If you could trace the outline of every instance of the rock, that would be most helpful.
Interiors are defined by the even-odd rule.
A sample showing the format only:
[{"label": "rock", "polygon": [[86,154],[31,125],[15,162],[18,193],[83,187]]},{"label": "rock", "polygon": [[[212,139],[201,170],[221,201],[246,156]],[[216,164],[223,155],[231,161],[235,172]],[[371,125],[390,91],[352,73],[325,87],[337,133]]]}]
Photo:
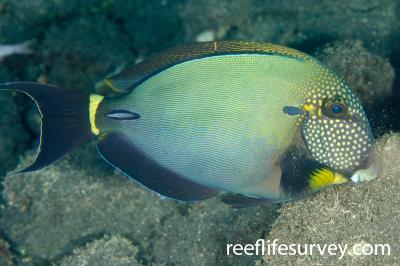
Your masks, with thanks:
[{"label": "rock", "polygon": [[116,21],[122,23],[122,34],[126,34],[130,41],[125,45],[130,45],[132,50],[139,52],[139,55],[147,55],[159,52],[163,50],[182,43],[184,39],[184,32],[183,28],[185,22],[179,17],[180,7],[184,1],[180,0],[173,1],[163,0],[155,1],[141,0],[131,1],[117,0],[111,2],[109,12]]},{"label": "rock", "polygon": [[[55,258],[74,248],[70,242],[103,232],[112,234],[117,233],[126,234],[130,232],[135,232],[138,239],[150,234],[148,224],[143,217],[150,217],[157,227],[158,221],[170,211],[168,206],[171,202],[152,203],[151,198],[156,196],[140,189],[121,175],[116,175],[98,158],[94,147],[89,145],[92,149],[85,147],[65,159],[61,160],[54,165],[44,170],[27,174],[17,174],[6,178],[4,185],[4,196],[7,202],[1,221],[1,225],[18,244],[22,253],[33,256],[46,258]],[[21,167],[25,166],[33,160],[35,152],[31,152],[22,163]],[[164,204],[166,208],[161,208],[158,204]]]},{"label": "rock", "polygon": [[200,33],[200,34],[196,36],[196,42],[201,42],[214,41],[215,39],[215,32],[211,30],[207,30]]},{"label": "rock", "polygon": [[[271,242],[275,239],[279,239],[279,243],[290,244],[348,244],[349,249],[340,261],[341,264],[356,265],[370,264],[379,265],[393,265],[399,261],[400,248],[398,238],[400,213],[397,206],[400,201],[400,167],[398,163],[400,159],[400,134],[389,134],[382,137],[378,142],[379,153],[381,158],[381,171],[377,179],[369,182],[355,184],[351,183],[329,189],[317,194],[313,198],[285,204],[280,211],[280,215],[267,238]],[[306,265],[322,263],[328,265],[337,263],[339,256],[329,256],[326,252],[325,256],[321,256],[314,252],[313,256],[278,256],[268,255],[264,257],[265,264],[287,264]],[[356,256],[357,249],[364,245],[386,244],[390,245],[390,255],[365,256]],[[358,244],[355,253],[351,247]]]},{"label": "rock", "polygon": [[111,237],[106,235],[102,238],[89,243],[83,247],[74,249],[73,254],[65,257],[61,261],[60,266],[66,266],[73,265],[77,266],[92,265],[106,266],[110,265],[119,266],[138,266],[143,265],[137,260],[138,252],[138,248],[129,240],[123,237],[116,235]]},{"label": "rock", "polygon": [[121,33],[117,25],[112,23],[103,16],[99,15],[95,15],[88,17],[78,17],[64,24],[54,25],[47,30],[41,47],[43,51],[47,79],[49,83],[56,84],[70,89],[83,91],[92,92],[95,82],[100,79],[120,65],[130,61],[133,63],[134,57],[129,48],[127,36]]},{"label": "rock", "polygon": [[324,44],[333,40],[341,40],[349,38],[362,40],[369,48],[384,53],[389,48],[396,48],[396,44],[389,40],[398,33],[399,27],[398,18],[399,2],[391,0],[380,1],[376,0],[364,1],[360,0],[344,1],[304,1],[300,2],[293,0],[283,2],[275,0],[267,2],[242,0],[234,1],[224,0],[216,2],[211,0],[190,0],[183,5],[180,16],[184,22],[186,40],[192,40],[201,32],[211,29],[220,33],[217,39],[257,40],[288,45],[309,52]]},{"label": "rock", "polygon": [[[214,38],[218,40],[222,39],[232,31],[244,29],[247,25],[249,19],[252,14],[251,5],[251,1],[237,0],[239,1],[228,1],[224,0],[215,2],[216,1],[202,0],[198,1],[194,0],[190,0],[182,5],[179,15],[185,23],[183,23],[186,41],[193,41],[205,32],[214,32]],[[202,10],[200,17],[199,14],[199,10]]]},{"label": "rock", "polygon": [[[161,199],[154,193],[146,190],[131,181],[125,176],[116,172],[97,156],[93,142],[79,149],[51,166],[36,172],[15,175],[5,178],[3,194],[6,202],[0,222],[0,227],[15,241],[24,257],[40,258],[45,262],[53,261],[70,253],[78,246],[105,234],[112,235],[122,235],[130,239],[139,250],[141,263],[163,263],[180,265],[221,264],[237,262],[245,264],[251,263],[255,258],[249,257],[235,258],[225,256],[226,243],[245,242],[264,235],[269,230],[269,226],[275,218],[277,206],[270,207],[264,206],[240,210],[233,210],[215,198],[204,202],[187,204]],[[31,162],[34,156],[33,151],[24,158],[19,168],[25,166]]]},{"label": "rock", "polygon": [[361,41],[340,41],[329,45],[317,54],[316,57],[329,66],[340,76],[345,78],[345,79],[358,94],[364,103],[372,104],[376,101],[391,95],[391,93],[395,77],[394,70],[388,59],[371,53],[363,46]]},{"label": "rock", "polygon": [[0,239],[0,265],[6,266],[10,266],[14,265],[14,263],[13,258],[14,260],[14,255],[10,250],[10,246],[8,242],[1,238]]}]

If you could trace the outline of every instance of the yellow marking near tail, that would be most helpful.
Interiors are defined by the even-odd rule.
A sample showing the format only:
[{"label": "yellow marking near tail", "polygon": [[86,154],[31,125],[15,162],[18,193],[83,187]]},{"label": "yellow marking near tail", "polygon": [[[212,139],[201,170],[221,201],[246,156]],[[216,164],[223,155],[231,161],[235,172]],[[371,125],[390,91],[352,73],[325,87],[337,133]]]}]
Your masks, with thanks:
[{"label": "yellow marking near tail", "polygon": [[96,115],[98,107],[101,101],[103,100],[104,96],[97,95],[93,94],[90,95],[89,104],[89,116],[90,120],[91,130],[93,133],[93,134],[98,135],[100,132],[96,125]]}]

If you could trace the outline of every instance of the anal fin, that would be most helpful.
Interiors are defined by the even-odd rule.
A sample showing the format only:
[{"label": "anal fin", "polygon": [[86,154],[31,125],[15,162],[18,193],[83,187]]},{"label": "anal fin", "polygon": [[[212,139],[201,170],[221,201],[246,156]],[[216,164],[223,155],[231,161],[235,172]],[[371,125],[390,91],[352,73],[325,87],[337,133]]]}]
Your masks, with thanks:
[{"label": "anal fin", "polygon": [[125,134],[118,132],[108,132],[101,136],[97,146],[100,154],[105,160],[128,176],[149,189],[158,193],[163,196],[182,201],[197,201],[206,199],[216,195],[219,191],[189,180],[166,168],[160,165],[137,147],[129,139]]},{"label": "anal fin", "polygon": [[234,208],[240,208],[253,207],[261,205],[272,205],[272,204],[280,202],[279,200],[274,200],[266,198],[260,198],[247,196],[240,194],[233,194],[227,193],[222,196],[221,201],[229,205]]}]

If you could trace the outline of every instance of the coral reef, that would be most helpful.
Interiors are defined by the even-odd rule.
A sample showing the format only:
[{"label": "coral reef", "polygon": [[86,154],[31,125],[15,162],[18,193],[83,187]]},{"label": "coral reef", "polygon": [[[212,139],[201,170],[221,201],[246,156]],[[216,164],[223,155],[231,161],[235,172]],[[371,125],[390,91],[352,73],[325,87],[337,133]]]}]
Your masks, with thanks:
[{"label": "coral reef", "polygon": [[[398,134],[388,134],[389,130],[400,129],[400,113],[394,96],[399,95],[399,55],[400,3],[394,0],[354,0],[345,2],[308,0],[302,1],[238,1],[183,0],[171,1],[125,1],[121,0],[83,1],[66,1],[52,0],[22,1],[0,0],[0,43],[15,43],[34,39],[34,54],[7,57],[0,64],[0,82],[20,80],[47,82],[80,91],[93,91],[93,85],[110,73],[136,62],[165,48],[187,41],[221,39],[261,40],[287,45],[315,55],[339,74],[358,91],[364,103],[376,136],[385,135],[378,141],[383,165],[381,175],[374,181],[358,184],[348,184],[322,191],[312,198],[270,207],[266,206],[239,210],[233,210],[214,199],[195,204],[186,204],[162,199],[134,183],[101,160],[96,153],[94,143],[88,143],[55,164],[38,172],[8,176],[4,178],[0,215],[1,238],[0,243],[0,265],[44,265],[49,264],[74,265],[96,264],[113,265],[217,265],[292,264],[334,264],[338,258],[334,256],[325,258],[314,256],[226,256],[226,243],[252,243],[258,238],[270,239],[279,238],[281,243],[391,243],[393,256],[370,257],[345,255],[340,262],[350,264],[395,264],[399,259],[398,224],[399,181],[400,171],[398,167],[400,138]],[[27,96],[0,92],[0,176],[32,162],[39,132],[40,120],[35,106]]]},{"label": "coral reef", "polygon": [[[378,142],[378,156],[381,168],[379,176],[376,180],[359,184],[349,183],[339,187],[330,189],[321,193],[310,199],[286,204],[280,209],[280,214],[267,238],[268,240],[279,239],[280,243],[312,243],[349,244],[349,250],[340,261],[341,264],[354,265],[363,265],[367,264],[374,265],[394,265],[400,260],[400,246],[398,235],[400,229],[398,204],[400,200],[400,167],[398,163],[400,159],[400,134],[389,134],[383,136]],[[285,264],[308,265],[322,262],[327,265],[334,264],[340,256],[329,256],[321,257],[316,251],[313,256],[266,256],[265,261],[273,265],[277,264],[281,265]],[[352,254],[351,247],[356,244],[368,245],[385,244],[390,244],[390,255],[383,255],[369,256]]]},{"label": "coral reef", "polygon": [[0,265],[6,266],[10,266],[14,265],[14,255],[10,250],[10,244],[6,241],[4,239],[0,238]]},{"label": "coral reef", "polygon": [[[34,261],[57,261],[78,246],[103,236],[119,234],[129,237],[139,250],[141,261],[148,263],[158,263],[167,262],[181,265],[186,264],[194,265],[203,264],[223,263],[232,259],[224,256],[225,242],[251,241],[251,239],[262,237],[269,230],[268,226],[275,217],[274,207],[267,206],[235,211],[215,199],[196,204],[177,203],[171,200],[163,200],[153,193],[143,189],[121,174],[116,172],[97,156],[94,145],[88,144],[57,163],[40,171],[26,174],[17,174],[7,177],[4,186],[4,196],[7,203],[0,221],[0,225],[17,244],[20,251]],[[29,164],[33,158],[33,153],[25,157],[21,166]],[[239,260],[253,260],[245,257]]]},{"label": "coral reef", "polygon": [[118,235],[114,236],[105,236],[101,239],[89,243],[84,247],[74,249],[73,254],[63,258],[60,264],[62,266],[76,265],[77,266],[90,265],[109,266],[107,265],[122,266],[140,266],[142,264],[136,260],[138,253],[138,249],[133,245],[131,241]]},{"label": "coral reef", "polygon": [[316,54],[319,59],[328,65],[338,73],[341,77],[346,77],[346,80],[350,85],[358,94],[363,102],[364,103],[371,104],[378,100],[378,98],[386,98],[391,95],[393,85],[395,76],[394,70],[387,58],[383,58],[368,51],[358,39],[354,41],[338,41],[326,47],[320,52]]}]

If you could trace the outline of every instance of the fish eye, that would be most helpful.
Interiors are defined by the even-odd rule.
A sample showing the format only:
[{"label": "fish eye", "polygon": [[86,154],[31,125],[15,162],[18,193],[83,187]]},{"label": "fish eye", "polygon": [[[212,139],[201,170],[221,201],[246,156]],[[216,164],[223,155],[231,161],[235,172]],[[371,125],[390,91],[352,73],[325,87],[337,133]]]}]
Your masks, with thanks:
[{"label": "fish eye", "polygon": [[347,107],[345,103],[344,102],[343,98],[339,97],[340,96],[336,96],[330,99],[329,99],[324,103],[323,107],[323,111],[325,115],[331,118],[342,118],[346,116],[347,112]]},{"label": "fish eye", "polygon": [[334,104],[332,107],[332,112],[336,114],[340,114],[342,111],[343,110],[341,106],[339,105],[341,104]]}]

